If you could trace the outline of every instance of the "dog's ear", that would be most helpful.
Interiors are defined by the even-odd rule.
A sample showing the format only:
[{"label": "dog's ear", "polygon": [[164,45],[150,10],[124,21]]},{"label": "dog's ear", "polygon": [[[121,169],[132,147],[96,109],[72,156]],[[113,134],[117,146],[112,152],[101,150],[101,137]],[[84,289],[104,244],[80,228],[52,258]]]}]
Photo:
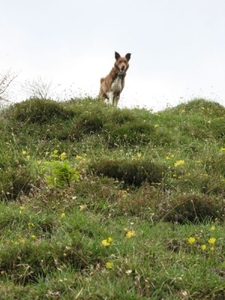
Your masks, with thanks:
[{"label": "dog's ear", "polygon": [[115,59],[117,60],[121,57],[119,53],[117,52],[115,52]]},{"label": "dog's ear", "polygon": [[128,61],[129,61],[131,57],[131,53],[127,53],[125,56],[127,60]]}]

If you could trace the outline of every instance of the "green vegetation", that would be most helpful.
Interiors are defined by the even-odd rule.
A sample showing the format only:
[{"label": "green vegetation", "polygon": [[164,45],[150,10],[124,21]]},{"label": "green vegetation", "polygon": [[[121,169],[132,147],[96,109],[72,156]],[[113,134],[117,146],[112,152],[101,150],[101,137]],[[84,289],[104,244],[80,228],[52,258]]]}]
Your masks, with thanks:
[{"label": "green vegetation", "polygon": [[9,107],[0,111],[0,234],[0,299],[99,299],[151,299],[155,300],[194,299],[225,299],[225,248],[224,238],[225,190],[225,108],[216,103],[199,99],[156,113],[143,109],[119,109],[89,98],[72,100],[68,102],[56,102],[49,100],[32,99]]}]

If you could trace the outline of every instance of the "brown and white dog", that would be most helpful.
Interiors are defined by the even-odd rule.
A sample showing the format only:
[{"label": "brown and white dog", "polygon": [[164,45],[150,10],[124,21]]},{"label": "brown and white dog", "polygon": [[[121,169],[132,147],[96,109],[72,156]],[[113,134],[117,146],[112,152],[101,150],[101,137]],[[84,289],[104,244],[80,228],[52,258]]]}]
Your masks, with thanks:
[{"label": "brown and white dog", "polygon": [[115,106],[117,106],[120,96],[121,93],[124,87],[126,73],[129,67],[129,63],[128,63],[131,57],[131,54],[129,53],[126,54],[125,57],[121,57],[119,53],[115,52],[115,56],[116,62],[115,60],[114,66],[110,72],[105,78],[101,78],[100,81],[100,87],[99,98],[103,100],[103,101],[107,99],[107,102]]}]

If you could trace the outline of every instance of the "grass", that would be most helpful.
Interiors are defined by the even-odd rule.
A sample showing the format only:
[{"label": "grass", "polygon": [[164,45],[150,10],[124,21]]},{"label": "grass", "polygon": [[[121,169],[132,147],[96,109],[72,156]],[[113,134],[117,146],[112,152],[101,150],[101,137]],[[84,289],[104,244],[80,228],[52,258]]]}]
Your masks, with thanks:
[{"label": "grass", "polygon": [[13,105],[0,111],[0,153],[1,157],[0,166],[0,299],[156,299],[225,299],[224,279],[225,275],[224,221],[225,207],[225,108],[214,102],[197,99],[157,113],[142,109],[120,109],[100,103],[95,99],[86,98],[62,102],[34,99]]}]

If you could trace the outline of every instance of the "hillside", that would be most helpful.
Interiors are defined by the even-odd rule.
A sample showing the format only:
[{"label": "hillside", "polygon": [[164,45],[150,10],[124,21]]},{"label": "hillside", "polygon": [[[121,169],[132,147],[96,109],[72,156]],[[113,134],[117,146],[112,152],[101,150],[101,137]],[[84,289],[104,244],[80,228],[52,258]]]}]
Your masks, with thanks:
[{"label": "hillside", "polygon": [[156,113],[143,109],[119,109],[88,98],[62,102],[34,99],[13,105],[0,112],[0,157],[0,216],[1,244],[0,261],[1,299],[225,299],[224,277],[225,273],[224,254],[225,172],[225,108],[217,103],[199,99]]}]

